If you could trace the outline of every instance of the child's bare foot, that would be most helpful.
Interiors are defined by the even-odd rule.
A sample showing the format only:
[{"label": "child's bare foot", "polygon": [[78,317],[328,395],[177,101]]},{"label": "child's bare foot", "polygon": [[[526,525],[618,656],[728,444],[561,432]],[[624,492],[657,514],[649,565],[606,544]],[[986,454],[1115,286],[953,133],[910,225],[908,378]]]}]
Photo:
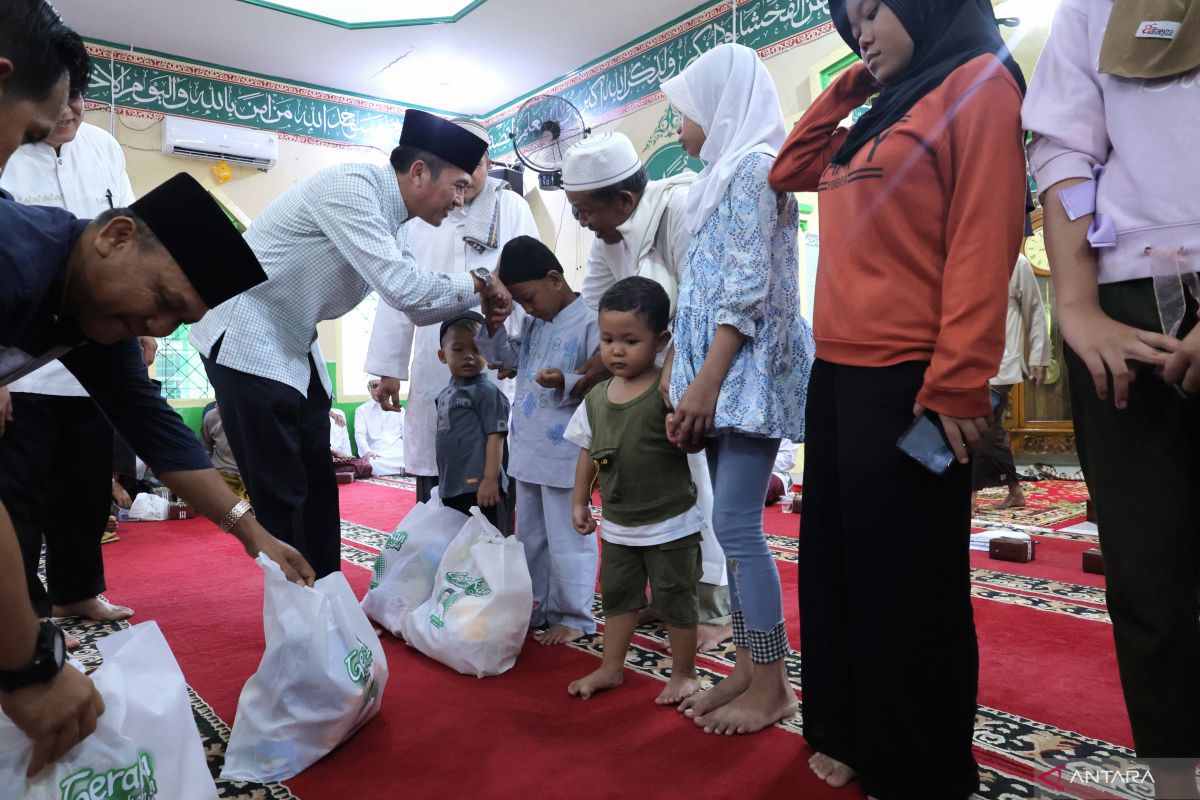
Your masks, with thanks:
[{"label": "child's bare foot", "polygon": [[700,682],[698,676],[693,672],[689,674],[677,674],[673,671],[672,675],[667,685],[654,701],[659,705],[675,705],[700,691]]},{"label": "child's bare foot", "polygon": [[697,652],[702,653],[717,649],[721,643],[732,636],[732,623],[717,625],[701,623],[697,627]]},{"label": "child's bare foot", "polygon": [[586,700],[598,692],[619,687],[623,682],[623,669],[609,670],[603,666],[585,677],[571,683],[568,688],[568,694]]},{"label": "child's bare foot", "polygon": [[73,651],[82,647],[82,643],[79,639],[64,631],[64,645],[66,650]]},{"label": "child's bare foot", "polygon": [[856,774],[849,766],[826,755],[818,752],[813,755],[809,762],[810,769],[822,780],[834,788],[842,788],[855,778]]},{"label": "child's bare foot", "polygon": [[799,704],[794,692],[781,670],[775,675],[770,675],[764,665],[755,664],[752,669],[754,678],[744,692],[708,713],[695,715],[692,720],[707,733],[730,735],[754,733],[792,716],[799,710]]},{"label": "child's bare foot", "polygon": [[584,634],[582,630],[564,625],[558,624],[550,627],[545,631],[533,634],[535,639],[538,643],[545,645],[563,644],[575,641],[583,637]]},{"label": "child's bare foot", "polygon": [[715,685],[712,689],[692,695],[679,704],[678,710],[691,719],[707,714],[731,701],[743,693],[749,687],[749,671],[736,669],[732,674]]},{"label": "child's bare foot", "polygon": [[79,616],[98,621],[116,621],[128,619],[134,613],[131,608],[110,604],[101,596],[96,596],[86,600],[64,605],[54,605],[52,611],[53,616],[60,617]]}]

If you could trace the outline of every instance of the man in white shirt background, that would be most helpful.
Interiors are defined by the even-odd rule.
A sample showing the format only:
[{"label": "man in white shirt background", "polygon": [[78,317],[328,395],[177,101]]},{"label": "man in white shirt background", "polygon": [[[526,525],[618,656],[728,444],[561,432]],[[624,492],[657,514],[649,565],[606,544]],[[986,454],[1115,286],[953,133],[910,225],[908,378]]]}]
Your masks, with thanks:
[{"label": "man in white shirt background", "polygon": [[[1024,382],[1027,376],[1036,384],[1045,383],[1051,359],[1047,319],[1039,287],[1030,262],[1020,254],[1010,280],[1005,337],[1005,350],[998,375],[991,380],[991,390],[996,408],[993,425],[972,460],[973,491],[996,486],[1007,486],[1009,495],[995,507],[1000,510],[1026,506],[1026,501],[1015,466],[1007,429],[1001,423],[1009,404],[1013,386]],[[1029,349],[1028,367],[1025,358],[1026,336]]]},{"label": "man in white shirt background", "polygon": [[380,382],[379,378],[372,378],[367,385],[370,399],[357,407],[354,413],[354,434],[359,457],[370,462],[374,475],[397,475],[405,470],[404,437],[405,411],[402,407],[398,412],[385,412],[379,404]]},{"label": "man in white shirt background", "polygon": [[[82,616],[99,620],[121,620],[133,614],[129,608],[111,605],[99,595],[106,589],[100,543],[109,514],[112,495],[112,428],[80,384],[60,362],[55,361],[0,390],[0,497],[13,519],[26,565],[36,565],[45,535],[48,593],[33,570],[26,569],[31,598],[38,616]],[[126,207],[135,200],[119,143],[103,129],[83,122],[85,76],[72,76],[69,101],[54,131],[43,142],[22,145],[11,157],[0,176],[0,186],[21,204],[61,207],[81,218],[93,218],[107,209]],[[147,364],[152,363],[157,341],[144,336],[143,349]]]},{"label": "man in white shirt background", "polygon": [[[381,376],[379,402],[384,410],[399,411],[398,393],[401,380],[409,380],[404,426],[406,474],[416,477],[418,501],[427,501],[438,477],[434,444],[436,432],[436,398],[450,381],[449,368],[438,359],[438,326],[416,327],[410,318],[383,302],[377,308],[364,371]],[[475,269],[494,270],[505,243],[521,235],[539,236],[528,202],[501,180],[487,176],[492,162],[485,151],[464,194],[464,206],[452,212],[439,227],[418,220],[408,225],[408,245],[421,267],[450,274],[466,274]],[[458,118],[451,122],[487,143],[487,131],[476,121]],[[523,314],[516,309],[505,325],[511,332],[518,330]]]}]

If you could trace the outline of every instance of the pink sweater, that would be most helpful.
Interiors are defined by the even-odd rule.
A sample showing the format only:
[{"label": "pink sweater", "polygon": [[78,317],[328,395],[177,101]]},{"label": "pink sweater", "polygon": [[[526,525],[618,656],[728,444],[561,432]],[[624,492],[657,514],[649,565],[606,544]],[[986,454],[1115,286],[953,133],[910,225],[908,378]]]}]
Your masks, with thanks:
[{"label": "pink sweater", "polygon": [[1150,277],[1150,258],[1143,252],[1147,246],[1162,250],[1184,247],[1182,271],[1200,271],[1200,70],[1161,80],[1136,80],[1098,74],[1099,55],[1113,0],[1061,0],[1047,44],[1036,68],[1022,111],[1023,126],[1035,135],[1027,155],[1040,192],[1067,178],[1091,178],[1095,166],[1103,167],[1096,194],[1096,210],[1101,229],[1109,222],[1116,235],[1116,246],[1098,247],[1100,284]]}]

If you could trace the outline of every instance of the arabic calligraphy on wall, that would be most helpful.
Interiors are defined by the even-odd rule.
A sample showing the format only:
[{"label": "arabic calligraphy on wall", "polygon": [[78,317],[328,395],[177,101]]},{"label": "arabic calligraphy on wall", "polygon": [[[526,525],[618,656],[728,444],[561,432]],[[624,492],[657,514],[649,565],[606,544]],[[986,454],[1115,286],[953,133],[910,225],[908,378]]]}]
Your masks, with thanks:
[{"label": "arabic calligraphy on wall", "polygon": [[180,60],[117,49],[104,44],[89,42],[87,48],[94,61],[87,96],[90,107],[112,103],[139,116],[173,115],[271,130],[287,137],[324,144],[371,147],[389,150],[397,142],[405,106],[398,105],[232,72]]},{"label": "arabic calligraphy on wall", "polygon": [[[704,52],[720,44],[734,40],[734,21],[730,2],[720,2],[630,47],[540,91],[564,96],[578,108],[590,125],[597,125],[659,101],[661,82],[676,75]],[[833,30],[828,0],[748,0],[737,5],[736,40],[757,50],[764,56],[769,56],[820,37]],[[519,101],[485,118],[495,156],[513,149],[508,136],[509,119],[520,105]]]}]

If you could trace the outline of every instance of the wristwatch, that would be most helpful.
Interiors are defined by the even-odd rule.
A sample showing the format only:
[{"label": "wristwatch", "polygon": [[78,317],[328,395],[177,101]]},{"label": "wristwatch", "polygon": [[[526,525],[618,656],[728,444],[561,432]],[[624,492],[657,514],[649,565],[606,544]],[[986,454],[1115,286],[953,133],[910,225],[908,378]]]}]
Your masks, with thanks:
[{"label": "wristwatch", "polygon": [[470,274],[477,278],[482,282],[484,290],[488,290],[493,286],[494,278],[490,271],[483,267],[471,269]]},{"label": "wristwatch", "polygon": [[48,682],[58,675],[64,665],[66,655],[64,634],[61,629],[50,620],[41,621],[32,661],[20,670],[0,671],[0,691],[8,693],[33,685]]}]

